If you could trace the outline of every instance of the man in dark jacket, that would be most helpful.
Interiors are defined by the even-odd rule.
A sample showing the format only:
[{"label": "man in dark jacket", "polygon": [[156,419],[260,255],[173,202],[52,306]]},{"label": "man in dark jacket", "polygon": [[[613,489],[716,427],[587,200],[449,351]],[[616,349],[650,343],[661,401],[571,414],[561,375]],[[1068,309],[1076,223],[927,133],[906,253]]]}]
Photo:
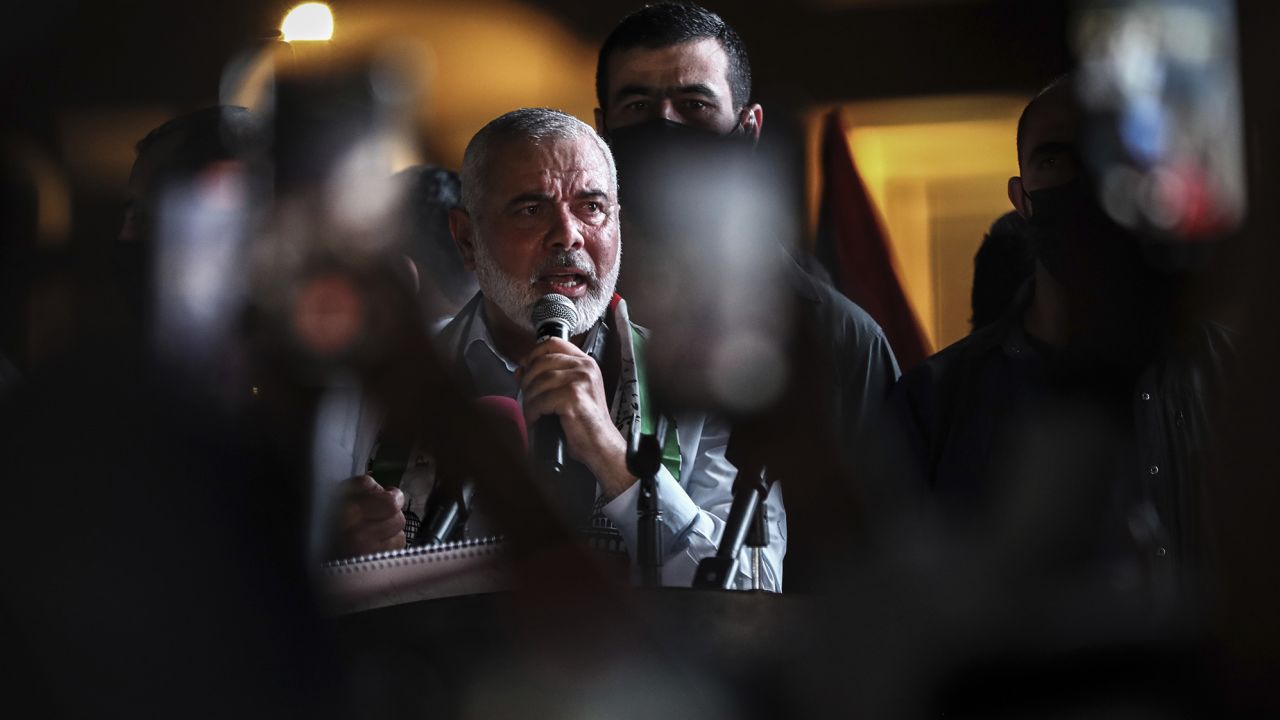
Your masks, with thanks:
[{"label": "man in dark jacket", "polygon": [[1018,131],[1019,176],[1009,179],[1009,199],[1029,223],[1029,239],[1036,256],[1035,273],[1005,316],[937,354],[902,378],[891,401],[891,413],[906,429],[906,453],[889,467],[911,476],[904,488],[923,488],[950,531],[991,540],[1021,572],[1067,577],[1103,592],[1153,600],[1158,607],[1180,598],[1197,560],[1198,466],[1207,438],[1206,406],[1226,344],[1223,330],[1211,324],[1185,322],[1176,315],[1177,278],[1153,268],[1144,255],[1142,241],[1110,220],[1101,207],[1077,149],[1080,114],[1070,82],[1062,79],[1037,95],[1023,112]]}]

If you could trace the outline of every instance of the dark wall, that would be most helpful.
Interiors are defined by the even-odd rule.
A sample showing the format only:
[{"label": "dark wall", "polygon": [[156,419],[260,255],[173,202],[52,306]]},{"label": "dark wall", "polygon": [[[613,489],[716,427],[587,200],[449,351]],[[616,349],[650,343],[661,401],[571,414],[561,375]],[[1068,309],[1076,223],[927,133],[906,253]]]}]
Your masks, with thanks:
[{"label": "dark wall", "polygon": [[[760,87],[766,93],[782,88],[819,101],[954,92],[1034,89],[1066,67],[1068,54],[1062,30],[1066,16],[1063,1],[980,0],[936,5],[883,3],[830,10],[811,4],[764,2],[721,3],[717,9],[742,32],[751,50]],[[222,68],[231,55],[273,35],[280,18],[292,3],[233,0],[206,3],[148,0],[108,3],[66,0],[28,1],[14,8],[14,19],[0,31],[0,59],[21,72],[7,73],[1,88],[22,110],[21,117],[38,117],[53,107],[154,102],[179,108],[193,107],[214,101]],[[544,0],[536,2],[588,41],[599,41],[620,17],[639,3]]]}]

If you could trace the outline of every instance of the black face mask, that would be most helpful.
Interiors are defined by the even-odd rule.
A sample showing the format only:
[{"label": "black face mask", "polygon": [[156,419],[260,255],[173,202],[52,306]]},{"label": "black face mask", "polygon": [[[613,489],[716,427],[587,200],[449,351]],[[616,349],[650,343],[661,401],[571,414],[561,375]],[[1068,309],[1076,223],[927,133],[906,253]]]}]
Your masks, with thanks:
[{"label": "black face mask", "polygon": [[1138,362],[1132,358],[1144,358],[1158,340],[1170,304],[1171,282],[1148,265],[1140,237],[1110,219],[1087,182],[1077,179],[1063,185],[1024,193],[1032,202],[1026,235],[1039,261],[1066,292],[1072,324],[1072,343],[1080,354],[1113,362]]},{"label": "black face mask", "polygon": [[717,141],[740,142],[751,139],[746,132],[741,118],[728,133],[722,133],[709,129],[684,124],[665,118],[654,118],[643,122],[605,131],[605,138],[615,155],[620,151],[639,146],[650,146],[661,143],[686,141],[693,142],[713,142]]},{"label": "black face mask", "polygon": [[1134,235],[1116,223],[1107,215],[1088,184],[1078,178],[1059,186],[1024,192],[1031,204],[1031,214],[1028,220],[1028,237],[1037,256],[1048,272],[1070,291],[1105,293],[1116,288],[1115,283],[1128,284],[1144,272],[1141,246]]}]

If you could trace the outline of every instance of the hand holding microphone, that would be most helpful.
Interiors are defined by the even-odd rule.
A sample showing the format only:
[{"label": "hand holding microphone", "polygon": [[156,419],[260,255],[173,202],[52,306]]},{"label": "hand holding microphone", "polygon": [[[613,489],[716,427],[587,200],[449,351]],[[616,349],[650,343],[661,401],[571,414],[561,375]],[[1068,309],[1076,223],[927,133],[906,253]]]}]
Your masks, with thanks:
[{"label": "hand holding microphone", "polygon": [[626,469],[626,442],[612,422],[600,369],[595,360],[569,341],[569,329],[577,321],[576,309],[569,299],[557,294],[548,294],[534,306],[533,321],[540,341],[522,361],[516,376],[523,391],[524,415],[532,433],[533,460],[537,468],[554,474],[562,471],[565,455],[585,465],[597,479],[607,498],[614,497],[627,489],[636,480]]},{"label": "hand holding microphone", "polygon": [[[552,339],[569,342],[571,329],[577,322],[577,311],[572,301],[562,295],[553,293],[543,296],[535,305],[532,312],[532,321],[539,344]],[[564,435],[559,418],[554,415],[536,418],[536,425],[530,424],[533,429],[533,456],[536,467],[552,476],[562,475],[564,467]],[[525,358],[521,370],[528,364],[530,358]],[[522,381],[521,374],[518,370],[517,380]]]}]

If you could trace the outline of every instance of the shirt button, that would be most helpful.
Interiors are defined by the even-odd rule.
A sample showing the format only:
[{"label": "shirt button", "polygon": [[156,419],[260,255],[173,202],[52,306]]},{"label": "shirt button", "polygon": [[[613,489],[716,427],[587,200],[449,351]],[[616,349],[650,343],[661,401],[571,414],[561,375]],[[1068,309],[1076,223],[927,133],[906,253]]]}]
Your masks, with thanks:
[{"label": "shirt button", "polygon": [[1165,557],[1167,554],[1167,549],[1164,547],[1156,547],[1155,554],[1159,557]]},{"label": "shirt button", "polygon": [[1146,401],[1150,400],[1152,396],[1148,393],[1144,392],[1140,394],[1140,396],[1141,400]]},{"label": "shirt button", "polygon": [[1151,465],[1148,469],[1149,475],[1155,475],[1159,473],[1159,467],[1155,465]]}]

